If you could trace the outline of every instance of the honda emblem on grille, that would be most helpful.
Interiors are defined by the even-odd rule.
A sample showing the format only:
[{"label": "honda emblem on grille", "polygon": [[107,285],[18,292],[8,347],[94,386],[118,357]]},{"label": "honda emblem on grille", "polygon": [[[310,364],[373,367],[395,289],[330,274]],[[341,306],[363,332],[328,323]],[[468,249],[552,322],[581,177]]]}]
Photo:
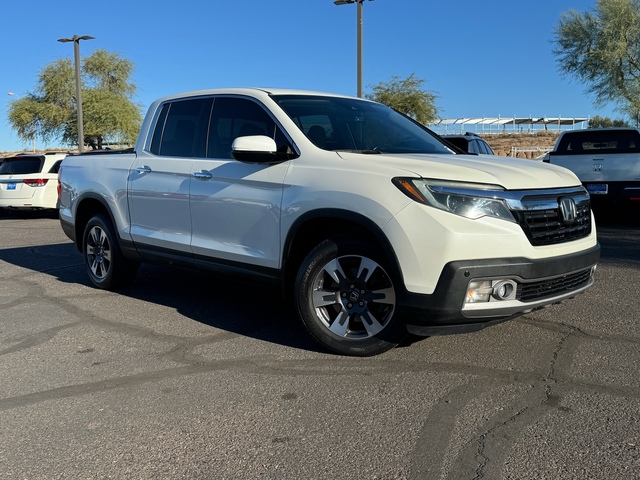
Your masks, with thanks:
[{"label": "honda emblem on grille", "polygon": [[577,210],[575,202],[572,197],[562,197],[559,202],[562,219],[565,224],[571,224],[577,222]]}]

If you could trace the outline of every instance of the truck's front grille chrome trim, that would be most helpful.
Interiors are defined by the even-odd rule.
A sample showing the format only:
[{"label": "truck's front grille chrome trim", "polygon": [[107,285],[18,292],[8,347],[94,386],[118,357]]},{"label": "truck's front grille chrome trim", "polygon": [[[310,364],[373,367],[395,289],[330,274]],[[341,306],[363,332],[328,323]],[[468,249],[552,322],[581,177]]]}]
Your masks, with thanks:
[{"label": "truck's front grille chrome trim", "polygon": [[[571,191],[551,191],[529,195],[524,192],[517,208],[512,209],[512,213],[528,238],[531,244],[535,246],[541,246],[558,244],[576,240],[587,237],[591,234],[592,228],[590,199],[586,191],[582,187]],[[570,219],[564,218],[561,206],[562,199],[570,199],[575,206]]]}]

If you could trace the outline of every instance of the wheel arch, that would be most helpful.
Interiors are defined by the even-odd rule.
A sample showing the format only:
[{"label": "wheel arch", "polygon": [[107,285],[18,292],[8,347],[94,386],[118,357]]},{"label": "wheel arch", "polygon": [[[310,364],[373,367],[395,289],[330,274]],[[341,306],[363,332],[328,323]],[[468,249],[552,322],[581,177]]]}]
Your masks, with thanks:
[{"label": "wheel arch", "polygon": [[111,223],[111,224],[115,226],[116,222],[110,209],[102,197],[98,195],[89,193],[80,199],[78,202],[75,213],[75,230],[76,246],[79,251],[82,252],[83,246],[83,238],[85,227],[90,219],[97,214],[105,214]]},{"label": "wheel arch", "polygon": [[286,297],[292,292],[297,270],[302,261],[314,247],[324,240],[341,235],[348,235],[377,247],[384,255],[395,281],[401,289],[403,285],[401,271],[397,257],[388,239],[380,227],[367,217],[352,211],[337,209],[321,209],[305,213],[294,222],[286,237],[283,250],[282,279],[283,291]]}]

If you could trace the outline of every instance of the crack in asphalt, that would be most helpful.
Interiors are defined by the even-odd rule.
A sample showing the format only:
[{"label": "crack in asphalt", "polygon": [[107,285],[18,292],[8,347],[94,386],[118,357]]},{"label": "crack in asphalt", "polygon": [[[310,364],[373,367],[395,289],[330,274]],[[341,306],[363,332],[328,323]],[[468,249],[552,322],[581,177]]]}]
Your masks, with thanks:
[{"label": "crack in asphalt", "polygon": [[[238,371],[279,375],[333,375],[340,374],[333,366],[343,366],[353,360],[337,359],[320,359],[288,361],[267,357],[256,363],[256,357],[242,358],[229,361],[210,361],[192,352],[196,347],[226,341],[242,334],[231,332],[223,332],[202,337],[184,337],[159,333],[150,328],[105,319],[93,312],[79,307],[66,298],[47,297],[43,289],[39,289],[39,296],[56,305],[77,320],[19,338],[17,343],[0,351],[0,356],[18,352],[50,341],[61,331],[88,324],[104,329],[135,337],[145,338],[169,344],[170,348],[159,355],[184,366],[89,383],[55,388],[50,390],[0,399],[0,410],[6,410],[18,406],[77,395],[82,395],[107,389],[122,388],[136,384],[152,382],[174,377],[227,369]],[[559,355],[569,337],[574,336],[602,339],[602,335],[594,337],[570,325],[524,321],[534,326],[564,333],[553,352],[547,374],[450,363],[385,361],[374,359],[360,359],[356,361],[362,375],[403,371],[418,371],[439,373],[462,374],[467,376],[487,378],[507,384],[536,385],[555,383],[564,387],[630,397],[640,397],[640,387],[621,387],[613,389],[610,385],[554,378]],[[33,293],[38,289],[36,285],[23,279],[22,283]],[[24,297],[15,302],[33,303],[33,297]],[[354,371],[348,369],[345,374],[354,375]],[[256,330],[266,327],[262,323]],[[496,428],[484,433],[484,437]]]},{"label": "crack in asphalt", "polygon": [[[516,434],[539,419],[550,408],[558,408],[564,395],[571,391],[598,393],[629,398],[640,398],[640,386],[614,387],[605,383],[584,381],[565,375],[578,346],[587,339],[593,340],[640,343],[640,339],[611,335],[593,334],[566,323],[530,319],[525,317],[515,320],[559,335],[545,371],[522,371],[485,367],[460,363],[406,361],[398,360],[332,358],[284,360],[274,355],[250,356],[227,360],[209,360],[193,351],[198,347],[226,341],[267,328],[270,324],[260,324],[254,330],[241,333],[225,331],[212,335],[193,337],[163,334],[147,327],[109,320],[72,303],[74,298],[48,297],[44,288],[16,274],[10,281],[19,282],[29,294],[1,305],[6,309],[45,300],[66,312],[73,321],[10,340],[17,343],[1,350],[0,356],[27,350],[50,341],[61,332],[83,325],[92,325],[104,330],[165,343],[169,347],[158,355],[180,365],[175,367],[60,387],[0,399],[0,412],[49,401],[92,394],[176,378],[218,371],[287,376],[357,375],[361,376],[402,372],[446,373],[459,376],[462,384],[450,391],[436,403],[425,420],[412,456],[410,478],[482,479],[495,477],[500,471],[509,446]],[[460,411],[496,387],[488,379],[506,387],[514,386],[524,391],[516,401],[484,419],[470,439],[452,457],[447,450]],[[344,367],[357,366],[357,370]]]},{"label": "crack in asphalt", "polygon": [[[487,478],[498,478],[501,472],[503,460],[508,453],[508,445],[504,445],[504,439],[513,439],[516,435],[508,434],[510,430],[520,431],[537,420],[550,408],[558,408],[565,393],[579,391],[631,398],[640,398],[640,387],[618,387],[575,379],[560,378],[564,365],[569,366],[576,349],[574,339],[579,342],[585,339],[609,341],[609,337],[601,335],[592,335],[574,326],[563,323],[532,321],[524,317],[517,320],[539,328],[557,332],[561,335],[551,353],[547,373],[525,375],[509,371],[498,372],[491,369],[468,368],[467,374],[490,379],[509,385],[518,384],[524,387],[529,387],[518,401],[485,420],[485,428],[477,431],[475,435],[463,445],[455,458],[447,460],[446,447],[449,443],[458,414],[474,400],[480,398],[490,390],[484,380],[474,380],[450,392],[437,403],[423,424],[423,430],[416,444],[409,478],[419,480],[426,478],[456,480],[467,478],[477,480]],[[621,338],[634,344],[638,339]],[[465,368],[457,368],[460,374]]]},{"label": "crack in asphalt", "polygon": [[[568,339],[575,335],[586,335],[576,327],[560,323],[560,331],[565,331],[557,342],[556,346],[551,354],[548,371],[539,386],[544,388],[544,394],[538,405],[527,405],[522,407],[504,421],[498,423],[479,435],[477,440],[478,446],[475,457],[478,463],[473,480],[479,480],[485,478],[495,478],[491,475],[499,473],[507,449],[493,447],[494,455],[488,453],[487,439],[492,440],[499,436],[499,430],[515,428],[515,424],[520,420],[527,424],[539,417],[537,411],[541,411],[545,405],[549,404],[552,397],[553,386],[556,382],[555,378],[555,372],[559,357]],[[497,468],[487,474],[485,471],[492,460]],[[551,402],[552,406],[557,406],[558,398]],[[531,415],[524,415],[530,411]],[[496,442],[501,443],[499,438]]]}]

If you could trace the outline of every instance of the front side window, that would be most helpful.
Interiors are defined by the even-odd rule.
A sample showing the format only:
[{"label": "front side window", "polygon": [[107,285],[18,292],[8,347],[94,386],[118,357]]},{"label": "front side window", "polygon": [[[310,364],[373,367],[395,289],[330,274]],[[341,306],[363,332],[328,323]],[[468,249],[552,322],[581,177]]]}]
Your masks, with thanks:
[{"label": "front side window", "polygon": [[383,105],[358,99],[304,95],[274,95],[274,100],[297,125],[304,134],[317,146],[326,150],[341,151],[352,151],[366,153],[433,153],[452,154],[453,152],[425,127]]},{"label": "front side window", "polygon": [[263,107],[251,100],[233,97],[219,97],[214,101],[207,143],[207,158],[233,159],[231,147],[233,142],[237,137],[246,136],[263,135],[275,139],[279,153],[287,153],[290,148],[289,143],[279,127]]}]

